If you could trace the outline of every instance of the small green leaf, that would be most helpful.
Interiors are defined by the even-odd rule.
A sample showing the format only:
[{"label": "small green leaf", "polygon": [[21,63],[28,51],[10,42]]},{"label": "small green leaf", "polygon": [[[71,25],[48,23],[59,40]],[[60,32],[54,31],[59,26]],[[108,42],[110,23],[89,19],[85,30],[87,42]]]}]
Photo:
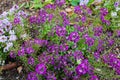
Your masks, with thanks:
[{"label": "small green leaf", "polygon": [[73,6],[77,6],[78,4],[78,2],[76,1],[71,1],[71,5]]}]

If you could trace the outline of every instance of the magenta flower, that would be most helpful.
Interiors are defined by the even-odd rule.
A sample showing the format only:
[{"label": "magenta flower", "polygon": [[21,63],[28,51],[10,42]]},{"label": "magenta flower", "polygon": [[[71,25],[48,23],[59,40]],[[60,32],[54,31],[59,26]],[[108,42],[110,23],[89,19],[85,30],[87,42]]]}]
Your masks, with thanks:
[{"label": "magenta flower", "polygon": [[60,46],[60,50],[63,51],[63,52],[68,50],[69,46],[66,44],[61,44]]},{"label": "magenta flower", "polygon": [[11,50],[10,55],[11,58],[15,58],[16,56],[15,52],[13,50],[12,52]]},{"label": "magenta flower", "polygon": [[92,75],[90,78],[90,80],[99,80],[97,76],[96,75]]},{"label": "magenta flower", "polygon": [[61,7],[64,3],[65,5],[65,0],[55,0],[56,5],[60,6]]},{"label": "magenta flower", "polygon": [[53,18],[53,14],[49,14],[48,19],[48,21],[51,21]]},{"label": "magenta flower", "polygon": [[20,17],[15,17],[14,20],[14,24],[20,24],[20,21],[21,23]]},{"label": "magenta flower", "polygon": [[41,63],[36,65],[35,70],[37,73],[37,74],[41,75],[46,74],[47,68],[44,63]]},{"label": "magenta flower", "polygon": [[35,62],[33,57],[29,57],[28,60],[28,64],[33,65],[34,63]]},{"label": "magenta flower", "polygon": [[36,16],[32,16],[29,18],[29,22],[32,24],[35,24],[37,21],[37,17]]},{"label": "magenta flower", "polygon": [[27,49],[26,47],[26,53],[29,54],[34,53],[34,49],[32,47],[28,47]]},{"label": "magenta flower", "polygon": [[103,29],[101,25],[100,27],[96,27],[93,29],[94,33],[95,36],[99,36],[103,33]]},{"label": "magenta flower", "polygon": [[37,76],[35,72],[30,72],[27,77],[27,80],[38,80]]},{"label": "magenta flower", "polygon": [[90,65],[88,61],[88,59],[87,61],[86,59],[82,61],[81,64],[78,65],[75,70],[78,75],[80,75],[80,76],[85,74],[88,73],[88,72],[90,68],[89,69],[90,66],[88,65]]},{"label": "magenta flower", "polygon": [[94,52],[94,56],[97,61],[100,57],[100,53],[98,52]]},{"label": "magenta flower", "polygon": [[74,11],[76,14],[81,14],[82,12],[81,8],[79,7],[81,6],[75,6]]},{"label": "magenta flower", "polygon": [[80,59],[84,59],[83,53],[81,51],[77,50],[74,52],[74,55],[75,59],[79,60]]},{"label": "magenta flower", "polygon": [[89,46],[93,46],[94,45],[94,41],[96,40],[92,39],[94,38],[88,37],[85,39],[85,43]]},{"label": "magenta flower", "polygon": [[101,15],[105,16],[109,13],[108,12],[107,8],[101,8],[100,11]]},{"label": "magenta flower", "polygon": [[86,16],[82,16],[81,19],[81,20],[83,23],[86,22]]},{"label": "magenta flower", "polygon": [[78,33],[76,32],[71,32],[69,36],[68,35],[68,40],[72,41],[76,43],[80,40],[80,37]]},{"label": "magenta flower", "polygon": [[19,50],[18,51],[18,56],[24,56],[25,54],[25,49],[23,48]]},{"label": "magenta flower", "polygon": [[45,9],[56,9],[56,5],[52,4],[47,4],[45,7]]},{"label": "magenta flower", "polygon": [[57,26],[56,29],[56,34],[61,37],[65,36],[66,34],[66,28],[65,27]]},{"label": "magenta flower", "polygon": [[111,46],[114,44],[114,40],[113,39],[109,39],[108,41],[108,45]]}]

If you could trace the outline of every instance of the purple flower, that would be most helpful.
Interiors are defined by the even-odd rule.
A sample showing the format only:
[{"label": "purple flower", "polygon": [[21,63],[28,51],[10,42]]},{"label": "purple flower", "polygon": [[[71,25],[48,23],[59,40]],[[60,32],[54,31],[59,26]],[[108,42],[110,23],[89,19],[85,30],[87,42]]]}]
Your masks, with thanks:
[{"label": "purple flower", "polygon": [[14,20],[14,24],[20,24],[20,21],[21,23],[20,17],[15,17]]},{"label": "purple flower", "polygon": [[29,57],[28,60],[28,64],[33,65],[34,63],[34,58],[33,57]]},{"label": "purple flower", "polygon": [[65,18],[63,18],[63,25],[66,26],[70,24],[70,23],[69,19]]},{"label": "purple flower", "polygon": [[68,40],[72,41],[76,43],[80,40],[80,37],[78,33],[76,32],[71,32],[69,36],[68,35]]},{"label": "purple flower", "polygon": [[56,5],[60,6],[61,7],[64,3],[65,5],[65,0],[55,0]]},{"label": "purple flower", "polygon": [[120,30],[117,30],[117,36],[119,36],[120,38]]},{"label": "purple flower", "polygon": [[116,54],[110,53],[111,54],[104,55],[103,58],[104,62],[110,66],[115,70],[118,75],[120,75],[120,68],[119,70],[120,64],[120,60],[118,59]]},{"label": "purple flower", "polygon": [[105,23],[109,26],[111,24],[109,20],[105,20]]},{"label": "purple flower", "polygon": [[100,15],[100,18],[103,23],[106,23],[105,16],[104,15]]},{"label": "purple flower", "polygon": [[100,57],[100,53],[98,52],[94,52],[94,56],[97,61]]},{"label": "purple flower", "polygon": [[27,49],[26,47],[26,53],[29,54],[30,54],[34,52],[34,49],[32,47],[28,47]]},{"label": "purple flower", "polygon": [[89,8],[87,8],[87,12],[90,16],[92,14],[92,10]]},{"label": "purple flower", "polygon": [[81,51],[77,50],[74,52],[74,55],[75,59],[79,60],[80,59],[84,59],[84,57]]},{"label": "purple flower", "polygon": [[82,26],[80,26],[75,24],[74,27],[76,31],[78,31],[82,32],[86,29]]},{"label": "purple flower", "polygon": [[45,80],[57,80],[57,78],[56,78],[54,73],[52,72],[47,72],[47,76],[46,77],[47,79]]},{"label": "purple flower", "polygon": [[81,37],[85,39],[90,36],[88,34],[88,33],[86,33]]},{"label": "purple flower", "polygon": [[83,23],[86,22],[86,16],[82,16],[81,19],[81,20]]},{"label": "purple flower", "polygon": [[79,7],[81,6],[75,6],[74,11],[76,14],[81,14],[82,12],[81,8]]},{"label": "purple flower", "polygon": [[94,41],[94,39],[90,37],[86,37],[85,42],[88,46],[93,46],[94,44],[95,39]]},{"label": "purple flower", "polygon": [[45,64],[43,63],[39,63],[41,64],[37,64],[35,68],[35,71],[40,75],[46,74],[47,68]]},{"label": "purple flower", "polygon": [[85,74],[88,73],[89,69],[90,66],[88,65],[90,65],[88,61],[89,60],[84,59],[86,60],[82,60],[81,64],[78,65],[75,70],[78,75],[80,75],[80,76]]},{"label": "purple flower", "polygon": [[47,51],[50,53],[58,53],[59,49],[59,46],[56,44],[52,44],[54,45],[48,45],[48,47]]},{"label": "purple flower", "polygon": [[93,29],[95,37],[96,36],[100,36],[102,34],[103,30],[102,26],[98,27],[96,27]]},{"label": "purple flower", "polygon": [[113,33],[111,31],[107,31],[107,34],[109,37],[113,35]]},{"label": "purple flower", "polygon": [[16,56],[15,52],[13,50],[12,52],[11,50],[10,55],[11,58],[15,58]]},{"label": "purple flower", "polygon": [[109,13],[108,12],[107,8],[102,8],[101,7],[100,12],[103,16],[105,16]]},{"label": "purple flower", "polygon": [[48,19],[48,21],[51,21],[53,18],[53,14],[49,14]]},{"label": "purple flower", "polygon": [[92,75],[90,78],[90,80],[99,80],[97,76],[96,75]]},{"label": "purple flower", "polygon": [[37,17],[36,16],[32,16],[29,18],[29,22],[32,24],[35,24],[37,19]]},{"label": "purple flower", "polygon": [[24,56],[25,54],[25,49],[23,48],[19,50],[18,51],[18,56]]},{"label": "purple flower", "polygon": [[47,16],[48,18],[47,14],[48,15],[46,11],[42,9],[39,11],[39,17],[38,15],[37,22],[38,24],[42,23],[42,24],[46,22],[47,20]]},{"label": "purple flower", "polygon": [[37,76],[35,72],[30,72],[27,77],[27,80],[38,80]]},{"label": "purple flower", "polygon": [[66,18],[67,16],[68,15],[64,12],[60,12],[60,16],[61,14],[62,18]]},{"label": "purple flower", "polygon": [[118,7],[119,6],[119,2],[115,2],[114,5],[114,7]]},{"label": "purple flower", "polygon": [[56,9],[56,5],[52,4],[47,4],[45,7],[45,9]]},{"label": "purple flower", "polygon": [[66,34],[66,28],[65,27],[57,26],[56,29],[56,34],[61,37],[65,36]]},{"label": "purple flower", "polygon": [[60,50],[63,51],[63,52],[68,50],[69,46],[66,44],[61,44],[60,46]]},{"label": "purple flower", "polygon": [[114,44],[114,40],[113,39],[109,39],[108,41],[108,45],[111,46]]},{"label": "purple flower", "polygon": [[39,45],[41,46],[45,46],[49,43],[48,42],[47,40],[35,39],[34,38],[34,43]]},{"label": "purple flower", "polygon": [[103,47],[104,41],[102,40],[98,40],[98,42],[97,51],[100,52],[104,50],[104,45]]}]

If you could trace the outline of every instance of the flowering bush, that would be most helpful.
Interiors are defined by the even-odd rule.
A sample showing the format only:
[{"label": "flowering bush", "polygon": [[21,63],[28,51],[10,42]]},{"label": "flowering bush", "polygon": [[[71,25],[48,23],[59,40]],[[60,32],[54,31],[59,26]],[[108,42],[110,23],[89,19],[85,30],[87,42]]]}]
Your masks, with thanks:
[{"label": "flowering bush", "polygon": [[[85,5],[79,5],[74,7],[74,11],[69,14],[65,11],[64,10],[63,11],[65,2],[59,2],[58,0],[57,4],[49,4],[40,9],[39,11],[34,14],[28,14],[23,11],[19,10],[18,6],[14,6],[14,7],[12,11],[10,8],[10,14],[6,12],[6,13],[5,17],[1,17],[1,28],[0,35],[1,33],[0,39],[1,45],[6,44],[7,46],[8,47],[2,46],[1,48],[5,53],[7,50],[11,58],[19,59],[24,65],[27,69],[29,73],[28,72],[27,80],[83,80],[89,80],[87,79],[93,80],[116,79],[120,79],[119,72],[120,62],[119,58],[119,54],[117,54],[111,49],[114,49],[115,45],[118,44],[120,36],[120,31],[118,27],[117,26],[117,30],[111,26],[115,24],[111,21],[115,18],[111,18],[111,12],[110,12],[109,8],[102,7],[96,8],[90,8]],[[115,10],[116,6],[119,8],[119,6],[115,1],[115,7],[111,8]],[[116,15],[116,13],[112,13],[112,14]],[[14,13],[14,10],[18,10],[16,11]]]}]

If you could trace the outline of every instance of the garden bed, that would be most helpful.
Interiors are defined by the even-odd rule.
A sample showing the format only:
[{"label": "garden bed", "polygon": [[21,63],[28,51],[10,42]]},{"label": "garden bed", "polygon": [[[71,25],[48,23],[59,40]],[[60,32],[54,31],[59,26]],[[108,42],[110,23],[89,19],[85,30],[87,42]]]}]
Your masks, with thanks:
[{"label": "garden bed", "polygon": [[2,0],[1,5],[2,7],[0,11],[2,13],[0,16],[0,60],[1,58],[0,65],[0,69],[1,73],[0,76],[0,80],[58,80],[115,80],[120,79],[120,68],[119,70],[120,64],[120,27],[119,23],[120,13],[119,15],[120,9],[120,2],[110,0],[110,1],[101,0],[97,1],[90,0],[86,0],[86,2],[82,1],[69,1],[71,0],[63,1],[55,0],[45,1],[33,0],[13,1],[17,4],[13,4],[12,0]]}]

